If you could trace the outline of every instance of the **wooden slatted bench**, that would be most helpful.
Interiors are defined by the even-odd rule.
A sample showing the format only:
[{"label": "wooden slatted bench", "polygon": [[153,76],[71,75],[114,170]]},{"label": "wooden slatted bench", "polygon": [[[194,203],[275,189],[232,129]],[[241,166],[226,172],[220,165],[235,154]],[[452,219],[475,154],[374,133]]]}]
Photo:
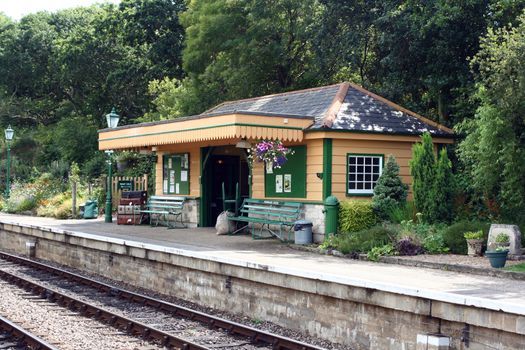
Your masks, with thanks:
[{"label": "wooden slatted bench", "polygon": [[[182,220],[182,211],[187,197],[156,196],[151,196],[143,210],[139,210],[141,216],[140,223],[145,215],[149,215],[149,221],[151,226],[153,226],[153,220],[155,217],[155,226],[157,226],[162,217],[166,223],[168,228],[177,228],[177,223],[181,224],[180,228],[186,228],[186,226]],[[170,225],[171,220],[174,222]],[[173,220],[169,219],[173,216]]]},{"label": "wooden slatted bench", "polygon": [[[252,239],[258,239],[276,237],[283,241],[290,241],[290,233],[293,228],[295,222],[300,218],[302,203],[290,202],[285,202],[269,200],[264,200],[248,198],[244,200],[237,216],[228,217],[228,220],[247,224],[231,233],[237,233],[247,227],[251,227]],[[273,230],[270,225],[279,227],[278,232]],[[263,235],[263,232],[268,232],[271,236]],[[255,224],[260,224],[259,228],[255,228]]]}]

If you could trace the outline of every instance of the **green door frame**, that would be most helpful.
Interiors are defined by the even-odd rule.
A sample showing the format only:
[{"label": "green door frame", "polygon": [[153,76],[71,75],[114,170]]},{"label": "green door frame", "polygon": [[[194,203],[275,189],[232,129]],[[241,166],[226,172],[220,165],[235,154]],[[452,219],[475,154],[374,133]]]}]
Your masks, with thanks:
[{"label": "green door frame", "polygon": [[207,175],[209,171],[207,167],[208,161],[210,156],[213,151],[214,147],[202,147],[200,157],[201,162],[200,167],[200,195],[199,218],[199,227],[206,227],[210,225],[209,208],[210,198],[210,188],[211,184]]}]

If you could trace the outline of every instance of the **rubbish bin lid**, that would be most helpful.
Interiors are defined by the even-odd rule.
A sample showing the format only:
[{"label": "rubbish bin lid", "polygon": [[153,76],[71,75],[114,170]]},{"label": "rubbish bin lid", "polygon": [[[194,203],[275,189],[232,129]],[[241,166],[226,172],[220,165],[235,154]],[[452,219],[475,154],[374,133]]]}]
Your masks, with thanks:
[{"label": "rubbish bin lid", "polygon": [[311,225],[309,226],[313,225],[312,221],[308,220],[299,220],[295,222],[295,225],[301,225],[306,226]]}]

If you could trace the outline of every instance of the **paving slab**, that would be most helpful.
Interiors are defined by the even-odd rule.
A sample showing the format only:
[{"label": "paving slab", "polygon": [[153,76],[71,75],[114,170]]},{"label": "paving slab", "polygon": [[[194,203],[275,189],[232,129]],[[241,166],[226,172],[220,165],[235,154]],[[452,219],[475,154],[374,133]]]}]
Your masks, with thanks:
[{"label": "paving slab", "polygon": [[340,283],[352,286],[372,288],[405,295],[416,296],[457,304],[468,305],[507,312],[525,316],[525,281],[507,280],[476,275],[423,268],[377,263],[347,259],[291,249],[277,240],[252,240],[249,235],[227,236],[216,236],[214,229],[208,228],[180,229],[168,229],[164,227],[132,226],[105,223],[103,219],[85,220],[65,220],[4,214],[0,214],[0,222],[47,228],[79,236],[87,236],[91,238],[177,254],[304,277]]}]

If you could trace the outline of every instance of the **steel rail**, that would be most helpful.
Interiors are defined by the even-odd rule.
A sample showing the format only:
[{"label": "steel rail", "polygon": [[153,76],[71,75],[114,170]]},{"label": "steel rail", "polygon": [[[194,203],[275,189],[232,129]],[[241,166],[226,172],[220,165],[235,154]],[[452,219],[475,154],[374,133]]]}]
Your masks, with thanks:
[{"label": "steel rail", "polygon": [[0,278],[13,284],[17,285],[25,290],[71,310],[78,312],[83,316],[103,322],[120,330],[125,330],[128,334],[136,336],[138,335],[146,340],[155,341],[164,346],[170,348],[189,350],[211,350],[210,348],[203,346],[173,335],[148,326],[142,323],[114,313],[94,305],[67,295],[38,283],[5,271],[0,270]]},{"label": "steel rail", "polygon": [[46,271],[78,283],[95,288],[110,295],[155,308],[172,314],[172,315],[196,321],[212,329],[222,329],[226,331],[230,334],[242,336],[250,339],[252,343],[257,343],[270,345],[275,350],[327,350],[323,348],[302,342],[286,337],[261,330],[185,307],[116,287],[58,268],[42,263],[0,251],[0,258],[6,260],[22,265],[28,266]]},{"label": "steel rail", "polygon": [[55,347],[16,324],[9,320],[5,318],[0,316],[0,329],[8,333],[10,338],[12,337],[16,339],[17,343],[23,344],[29,348],[35,350],[59,350]]}]

